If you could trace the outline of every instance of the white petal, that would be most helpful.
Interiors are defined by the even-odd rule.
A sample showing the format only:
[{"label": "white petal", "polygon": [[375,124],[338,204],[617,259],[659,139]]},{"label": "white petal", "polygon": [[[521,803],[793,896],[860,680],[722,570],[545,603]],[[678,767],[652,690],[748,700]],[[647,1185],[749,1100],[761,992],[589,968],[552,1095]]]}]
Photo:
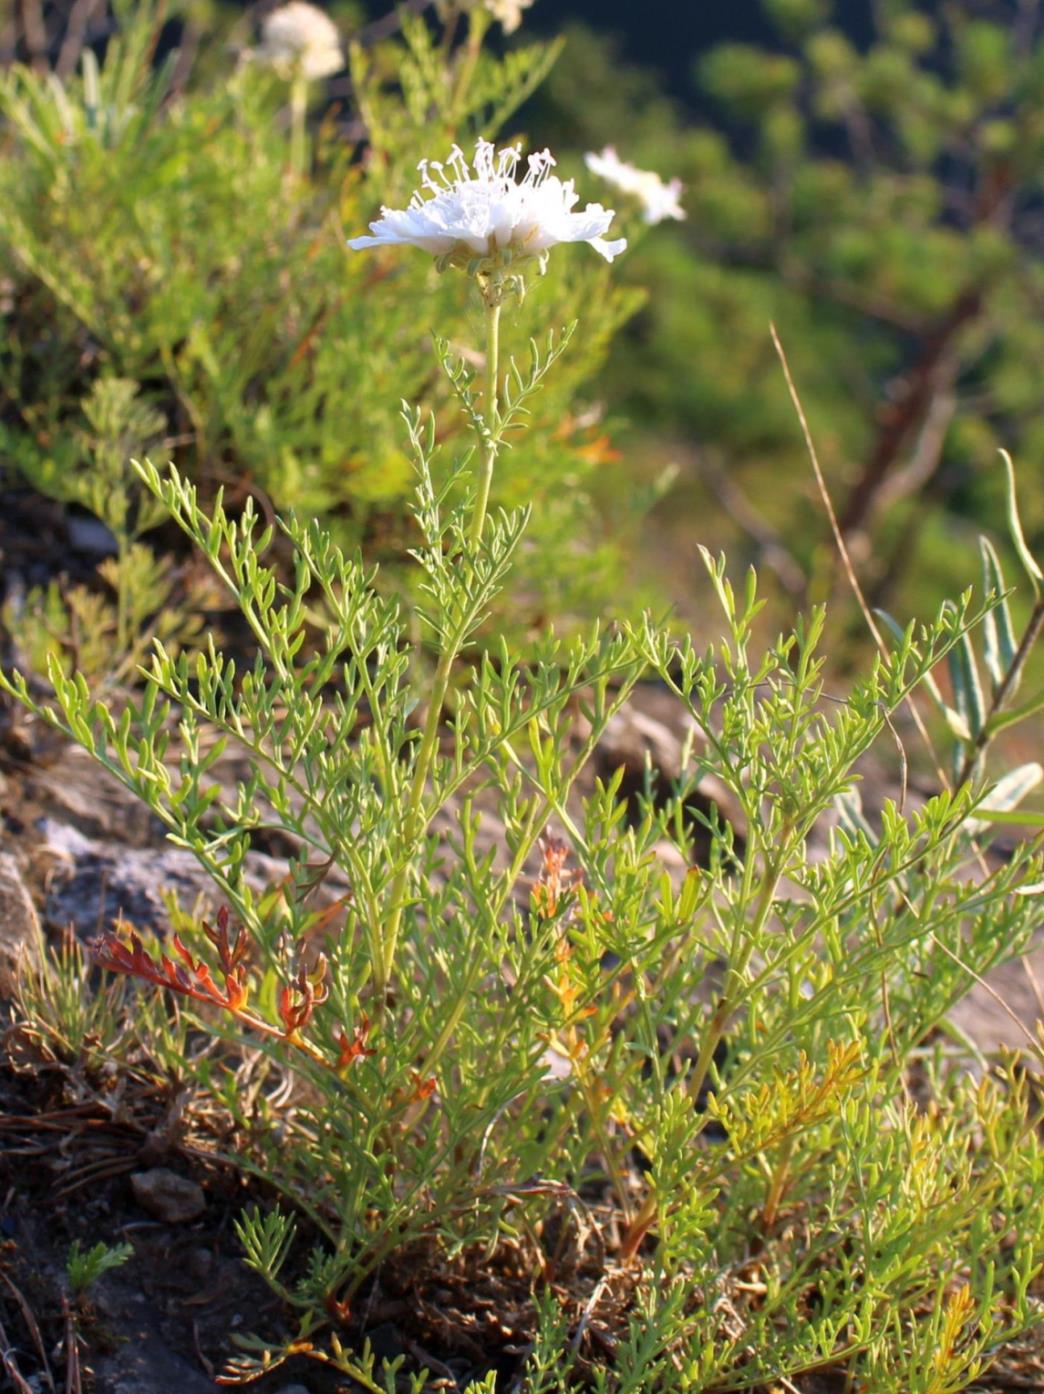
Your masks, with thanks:
[{"label": "white petal", "polygon": [[602,237],[588,239],[590,245],[605,258],[610,263],[627,248],[627,239],[623,238],[607,241]]}]

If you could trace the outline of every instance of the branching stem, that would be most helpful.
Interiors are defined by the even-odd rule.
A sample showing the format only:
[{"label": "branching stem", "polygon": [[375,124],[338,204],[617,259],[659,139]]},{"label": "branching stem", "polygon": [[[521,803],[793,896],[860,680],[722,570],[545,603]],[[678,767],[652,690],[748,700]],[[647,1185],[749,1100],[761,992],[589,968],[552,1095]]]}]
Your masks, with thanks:
[{"label": "branching stem", "polygon": [[299,176],[304,174],[306,165],[306,129],[308,81],[301,73],[296,73],[292,79],[290,91],[290,167],[293,174]]},{"label": "branching stem", "polygon": [[[437,751],[441,714],[461,640],[459,634],[447,639],[440,655],[430,693],[421,741],[407,797],[407,805],[403,826],[401,863],[391,888],[391,913],[383,934],[378,961],[374,965],[377,1009],[383,1004],[391,980],[408,887],[413,845],[424,829],[424,799],[431,767]],[[477,551],[483,533],[497,452],[499,332],[501,301],[499,286],[491,286],[485,297],[487,319],[482,473],[468,535],[470,548]]]},{"label": "branching stem", "polygon": [[[749,928],[738,918],[722,992],[705,1032],[698,1058],[684,1088],[695,1107],[716,1053],[740,1000],[743,985],[742,976],[756,942],[770,915],[782,868],[786,863],[789,848],[790,828],[785,826],[780,830],[778,854],[767,861],[758,898]],[[634,1257],[644,1237],[656,1220],[658,1209],[658,1195],[652,1188],[623,1238],[620,1254],[625,1262]],[[746,862],[748,876],[753,863],[753,851]],[[744,895],[738,913],[746,900]]]},{"label": "branching stem", "polygon": [[478,493],[469,531],[470,544],[477,548],[480,543],[485,522],[491,486],[498,450],[497,438],[500,304],[499,294],[495,292],[486,303],[486,372],[484,418],[483,462]]}]

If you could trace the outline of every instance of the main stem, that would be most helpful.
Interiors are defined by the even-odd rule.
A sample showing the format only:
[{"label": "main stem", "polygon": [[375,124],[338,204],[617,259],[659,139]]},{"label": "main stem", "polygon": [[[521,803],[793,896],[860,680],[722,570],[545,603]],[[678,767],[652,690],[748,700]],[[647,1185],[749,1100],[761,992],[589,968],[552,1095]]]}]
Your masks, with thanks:
[{"label": "main stem", "polygon": [[[437,749],[441,715],[453,668],[460,646],[459,641],[449,639],[440,655],[432,685],[419,749],[408,793],[407,807],[403,827],[403,860],[391,887],[391,911],[374,964],[377,1006],[382,1006],[391,980],[408,887],[414,841],[424,830],[423,806],[430,771]],[[484,404],[483,462],[478,493],[468,532],[469,551],[477,549],[482,536],[497,453],[498,372],[500,300],[495,291],[487,298],[486,373]]]},{"label": "main stem", "polygon": [[295,73],[291,81],[290,98],[291,123],[290,130],[290,167],[293,174],[299,176],[304,174],[307,161],[306,130],[308,95],[308,80],[300,73]]},{"label": "main stem", "polygon": [[[751,923],[747,930],[741,918],[737,917],[722,993],[705,1033],[701,1049],[692,1073],[684,1087],[693,1105],[697,1105],[700,1092],[712,1065],[714,1055],[725,1034],[742,992],[742,977],[758,938],[770,915],[782,867],[785,866],[790,829],[784,825],[779,838],[780,850],[775,858],[768,859]],[[657,1218],[658,1200],[655,1190],[650,1191],[641,1208],[626,1232],[621,1243],[620,1256],[625,1262],[634,1257],[644,1237]]]},{"label": "main stem", "polygon": [[481,542],[498,448],[496,435],[498,404],[499,334],[500,305],[499,298],[487,302],[486,341],[486,373],[484,415],[485,432],[482,473],[479,483],[479,489],[469,531],[469,541],[475,548]]}]

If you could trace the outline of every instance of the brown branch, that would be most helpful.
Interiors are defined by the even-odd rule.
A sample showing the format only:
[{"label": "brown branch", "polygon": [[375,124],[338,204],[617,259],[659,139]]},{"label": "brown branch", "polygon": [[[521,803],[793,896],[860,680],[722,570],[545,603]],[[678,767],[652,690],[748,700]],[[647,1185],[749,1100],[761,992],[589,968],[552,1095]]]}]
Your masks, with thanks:
[{"label": "brown branch", "polygon": [[21,10],[22,18],[22,31],[31,66],[38,72],[46,72],[48,68],[48,38],[41,0],[22,0]]},{"label": "brown branch", "polygon": [[886,407],[880,418],[877,436],[872,452],[850,493],[839,519],[841,533],[848,536],[862,527],[876,503],[880,491],[911,435],[929,415],[937,393],[952,376],[952,347],[961,330],[982,313],[983,295],[980,288],[965,290],[938,326],[923,339],[918,357],[893,401]]},{"label": "brown branch", "polygon": [[103,0],[76,0],[71,11],[55,68],[56,74],[59,78],[65,79],[74,72],[86,42],[88,27],[96,11],[100,6]]}]

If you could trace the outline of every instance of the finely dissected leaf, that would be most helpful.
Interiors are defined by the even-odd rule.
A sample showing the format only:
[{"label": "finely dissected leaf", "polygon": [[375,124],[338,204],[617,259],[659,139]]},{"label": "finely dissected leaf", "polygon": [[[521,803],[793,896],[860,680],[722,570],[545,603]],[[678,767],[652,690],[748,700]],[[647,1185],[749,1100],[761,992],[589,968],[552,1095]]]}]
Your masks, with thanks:
[{"label": "finely dissected leaf", "polygon": [[1014,546],[1032,587],[1034,595],[1039,599],[1044,575],[1026,543],[1019,514],[1014,464],[1009,453],[1002,449],[1000,453],[1004,462],[1006,474],[1006,495],[1009,532]]},{"label": "finely dissected leaf", "polygon": [[[936,705],[952,733],[961,741],[968,742],[972,741],[972,734],[965,717],[947,703],[932,673],[927,671],[922,678],[922,683]],[[908,637],[894,617],[882,609],[875,609],[874,613],[885,625],[901,645],[905,643]]]}]

